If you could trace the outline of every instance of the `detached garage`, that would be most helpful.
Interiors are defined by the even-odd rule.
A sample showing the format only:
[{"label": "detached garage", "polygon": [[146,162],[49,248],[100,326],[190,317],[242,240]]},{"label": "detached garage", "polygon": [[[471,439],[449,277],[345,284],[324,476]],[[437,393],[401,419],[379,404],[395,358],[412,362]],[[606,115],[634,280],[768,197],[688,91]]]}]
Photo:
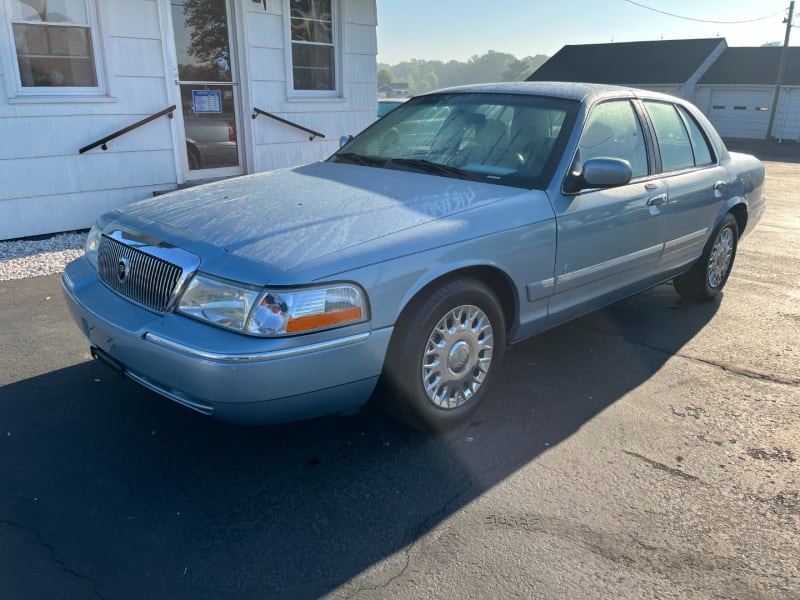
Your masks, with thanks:
[{"label": "detached garage", "polygon": [[528,81],[574,81],[626,85],[674,95],[693,101],[696,84],[718,57],[722,55],[727,47],[725,40],[720,38],[647,41],[564,46],[552,57],[528,77]]},{"label": "detached garage", "polygon": [[[783,47],[729,47],[723,38],[704,39],[670,40],[565,46],[529,77],[529,81],[577,81],[628,85],[673,94],[693,102],[708,116],[724,138],[767,139],[774,94]],[[800,47],[788,48],[788,55],[771,137],[800,142]]]},{"label": "detached garage", "polygon": [[[765,139],[768,135],[768,129],[782,50],[780,47],[739,47],[726,49],[698,82],[695,101],[699,108],[704,111],[724,138]],[[789,48],[778,107],[775,115],[772,137],[800,141],[800,48]]]}]

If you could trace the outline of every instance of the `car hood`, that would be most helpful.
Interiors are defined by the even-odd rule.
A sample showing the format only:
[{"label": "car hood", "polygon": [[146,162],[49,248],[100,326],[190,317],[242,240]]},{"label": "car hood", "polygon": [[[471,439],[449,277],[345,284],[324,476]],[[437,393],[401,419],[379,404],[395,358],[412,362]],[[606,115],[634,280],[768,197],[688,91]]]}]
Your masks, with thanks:
[{"label": "car hood", "polygon": [[[311,262],[320,263],[324,257],[392,236],[408,239],[407,231],[525,192],[516,188],[409,172],[324,162],[296,168],[263,173],[190,188],[128,205],[113,214],[113,220],[144,231],[197,254],[203,262],[202,269],[225,275],[225,269],[217,262],[223,260],[230,268],[232,256],[270,267],[258,270],[257,280],[263,283],[274,278],[278,272],[286,272]],[[365,248],[364,264],[393,256],[369,256]],[[432,246],[441,244],[444,240],[440,238],[426,242]],[[386,250],[386,244],[373,244]]]}]

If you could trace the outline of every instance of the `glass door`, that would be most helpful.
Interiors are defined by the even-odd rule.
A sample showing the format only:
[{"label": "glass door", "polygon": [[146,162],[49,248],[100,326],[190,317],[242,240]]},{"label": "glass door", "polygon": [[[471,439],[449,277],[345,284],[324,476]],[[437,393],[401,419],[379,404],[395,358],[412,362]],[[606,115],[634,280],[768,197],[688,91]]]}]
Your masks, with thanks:
[{"label": "glass door", "polygon": [[238,139],[239,98],[229,24],[232,23],[228,0],[172,0],[171,7],[178,77],[176,83],[179,87],[186,148],[185,166],[187,179],[193,179],[242,174],[241,148]]}]

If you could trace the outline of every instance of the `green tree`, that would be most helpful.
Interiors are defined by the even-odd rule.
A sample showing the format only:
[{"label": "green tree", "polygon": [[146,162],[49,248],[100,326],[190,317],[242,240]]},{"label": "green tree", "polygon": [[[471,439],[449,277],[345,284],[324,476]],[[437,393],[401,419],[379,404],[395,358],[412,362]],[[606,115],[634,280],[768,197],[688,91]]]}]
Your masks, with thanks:
[{"label": "green tree", "polygon": [[549,59],[544,55],[537,55],[533,57],[529,56],[511,61],[502,76],[502,81],[524,81],[537,69]]},{"label": "green tree", "polygon": [[217,0],[185,0],[183,7],[186,28],[190,29],[190,45],[188,49],[189,53],[202,61],[215,61],[219,59],[227,59],[228,49],[228,33],[225,3]]},{"label": "green tree", "polygon": [[386,76],[383,71],[388,71],[393,77],[392,81],[409,83],[409,93],[414,94],[451,86],[499,81],[516,81],[525,79],[549,58],[543,55],[530,56],[520,59],[510,54],[490,50],[482,55],[475,55],[465,62],[452,60],[446,62],[417,59],[402,62],[395,65],[379,64],[378,84],[382,85]]},{"label": "green tree", "polygon": [[378,73],[378,81],[377,79],[378,86],[389,84],[395,81],[395,77],[390,68],[381,68]]}]

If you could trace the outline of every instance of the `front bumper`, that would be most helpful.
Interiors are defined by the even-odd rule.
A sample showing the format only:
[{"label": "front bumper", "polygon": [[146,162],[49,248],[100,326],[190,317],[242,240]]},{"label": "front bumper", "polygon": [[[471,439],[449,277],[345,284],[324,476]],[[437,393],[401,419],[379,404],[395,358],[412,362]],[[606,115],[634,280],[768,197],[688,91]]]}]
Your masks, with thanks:
[{"label": "front bumper", "polygon": [[157,314],[128,301],[102,284],[87,259],[81,258],[69,264],[61,280],[70,312],[98,355],[116,366],[127,376],[153,391],[204,414],[226,421],[245,424],[263,424],[299,420],[349,409],[364,404],[372,392],[382,368],[392,329],[370,330],[366,323],[340,329],[302,336],[268,339],[251,337],[231,332],[173,313]]}]

